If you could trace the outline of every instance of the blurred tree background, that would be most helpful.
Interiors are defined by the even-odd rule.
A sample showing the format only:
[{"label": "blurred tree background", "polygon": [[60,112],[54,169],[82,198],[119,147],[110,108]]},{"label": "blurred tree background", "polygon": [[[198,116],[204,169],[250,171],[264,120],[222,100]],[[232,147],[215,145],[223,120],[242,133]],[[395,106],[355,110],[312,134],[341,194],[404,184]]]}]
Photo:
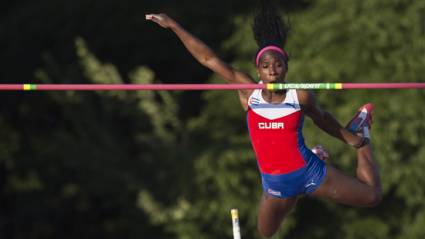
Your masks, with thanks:
[{"label": "blurred tree background", "polygon": [[[232,238],[230,208],[239,208],[243,238],[261,238],[256,229],[257,206],[261,193],[260,178],[246,129],[245,114],[240,106],[235,92],[0,92],[0,238]],[[0,83],[202,83],[223,81],[195,61],[173,34],[144,19],[144,13],[166,12],[217,51],[220,56],[233,65],[254,75],[253,56],[256,49],[250,27],[259,0],[205,1],[184,0],[180,1],[89,0],[61,1],[48,0],[36,1],[2,1],[0,12]],[[313,198],[302,199],[274,238],[341,238],[412,239],[425,237],[425,137],[425,90],[353,90],[340,92],[322,91],[316,93],[320,104],[343,123],[347,122],[359,106],[368,101],[375,103],[376,111],[372,135],[376,158],[380,165],[385,199],[378,207],[371,209],[356,209]],[[291,18],[292,30],[287,47],[291,57],[287,80],[294,82],[425,82],[425,2],[418,0],[338,0],[279,1],[279,9]],[[307,145],[322,144],[331,152],[331,163],[351,174],[355,168],[355,150],[321,132],[307,119],[304,132]]]}]

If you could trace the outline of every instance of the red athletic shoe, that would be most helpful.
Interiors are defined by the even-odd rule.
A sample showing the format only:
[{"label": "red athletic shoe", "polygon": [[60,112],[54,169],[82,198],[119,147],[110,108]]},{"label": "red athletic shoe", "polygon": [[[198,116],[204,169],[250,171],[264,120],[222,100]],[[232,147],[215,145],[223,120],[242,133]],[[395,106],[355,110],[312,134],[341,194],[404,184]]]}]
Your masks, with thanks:
[{"label": "red athletic shoe", "polygon": [[327,160],[329,158],[329,154],[328,153],[323,147],[324,146],[318,145],[317,145],[311,149],[312,152],[322,160]]},{"label": "red athletic shoe", "polygon": [[364,127],[366,126],[370,129],[373,121],[372,116],[374,110],[374,106],[372,103],[368,103],[360,107],[355,116],[351,119],[349,123],[347,124],[346,129],[353,133],[362,132]]}]

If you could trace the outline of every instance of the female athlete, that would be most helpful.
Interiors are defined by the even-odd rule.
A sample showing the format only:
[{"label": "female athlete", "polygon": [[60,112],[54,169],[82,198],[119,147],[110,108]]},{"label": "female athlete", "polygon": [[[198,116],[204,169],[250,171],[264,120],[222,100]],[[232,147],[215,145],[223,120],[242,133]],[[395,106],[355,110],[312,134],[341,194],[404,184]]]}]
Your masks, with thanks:
[{"label": "female athlete", "polygon": [[[247,112],[247,122],[252,145],[257,159],[264,192],[260,202],[258,216],[258,230],[263,236],[270,237],[275,233],[286,216],[295,205],[299,197],[306,194],[315,197],[325,198],[338,203],[359,207],[371,207],[377,205],[382,198],[379,172],[373,157],[369,136],[369,131],[371,124],[373,105],[369,104],[363,105],[345,128],[337,122],[332,115],[318,106],[315,97],[311,91],[303,90],[284,90],[280,91],[258,90],[238,90],[241,105]],[[286,74],[288,70],[288,55],[284,49],[287,35],[287,27],[276,13],[275,8],[269,4],[265,4],[255,18],[253,26],[254,36],[259,48],[255,56],[255,65],[260,83],[284,83]],[[173,19],[164,14],[147,14],[146,19],[154,22],[174,32],[188,50],[200,63],[220,76],[229,83],[256,83],[253,77],[239,70],[235,69],[221,60],[206,44],[187,31]],[[304,115],[310,117],[317,126],[329,134],[352,146],[356,149],[357,157],[356,177],[349,176],[320,159],[317,155],[327,155],[321,147],[315,149],[316,154],[306,147],[303,140],[302,131]]]}]

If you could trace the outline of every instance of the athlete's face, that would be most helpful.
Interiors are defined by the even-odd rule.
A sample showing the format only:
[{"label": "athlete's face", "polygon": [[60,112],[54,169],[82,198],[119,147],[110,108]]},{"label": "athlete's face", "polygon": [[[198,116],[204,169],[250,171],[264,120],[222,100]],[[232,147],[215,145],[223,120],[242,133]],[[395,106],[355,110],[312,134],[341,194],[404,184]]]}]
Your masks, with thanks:
[{"label": "athlete's face", "polygon": [[273,51],[268,51],[263,54],[263,55],[260,60],[260,64],[257,68],[258,75],[261,81],[265,83],[283,83],[287,70],[283,59],[281,55]]}]

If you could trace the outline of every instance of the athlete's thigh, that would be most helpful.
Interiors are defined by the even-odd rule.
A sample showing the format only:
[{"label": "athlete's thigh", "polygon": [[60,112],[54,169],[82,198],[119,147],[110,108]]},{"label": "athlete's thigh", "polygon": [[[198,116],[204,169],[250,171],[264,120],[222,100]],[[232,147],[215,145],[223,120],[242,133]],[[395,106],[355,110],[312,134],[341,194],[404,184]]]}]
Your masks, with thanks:
[{"label": "athlete's thigh", "polygon": [[317,190],[309,195],[326,198],[336,202],[348,205],[355,206],[366,206],[370,203],[371,199],[374,195],[374,188],[360,181],[356,178],[345,174],[341,171],[330,165],[327,165],[327,175],[325,180],[322,184]]},{"label": "athlete's thigh", "polygon": [[266,194],[264,194],[260,202],[258,217],[258,227],[260,231],[263,235],[270,235],[274,234],[279,227],[281,223],[284,218],[296,204],[297,199],[296,197],[292,198],[276,198]]}]

